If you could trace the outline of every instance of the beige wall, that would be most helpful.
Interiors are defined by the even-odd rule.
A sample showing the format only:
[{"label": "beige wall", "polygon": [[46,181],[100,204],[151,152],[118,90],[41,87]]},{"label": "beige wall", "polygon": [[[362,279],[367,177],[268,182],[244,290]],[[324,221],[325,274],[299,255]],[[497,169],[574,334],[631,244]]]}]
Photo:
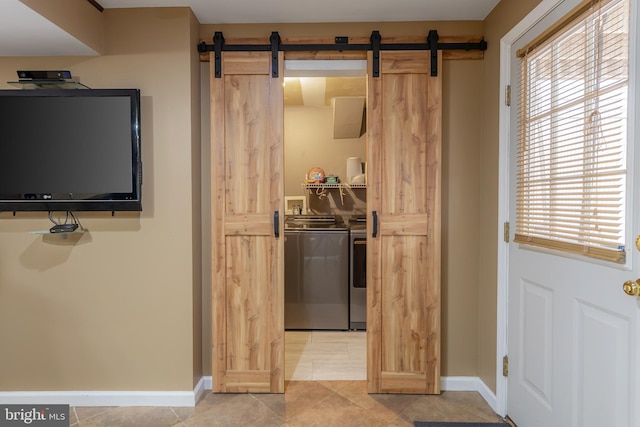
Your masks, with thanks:
[{"label": "beige wall", "polygon": [[[346,179],[346,158],[351,157],[360,157],[362,161],[366,161],[366,133],[359,138],[333,139],[333,109],[329,107],[313,107],[293,106],[284,108],[284,132],[285,152],[284,156],[285,176],[285,196],[304,196],[309,192],[301,187],[307,172],[311,167],[321,167],[327,175],[331,174],[336,175],[342,179]],[[318,197],[313,190],[308,199],[308,208],[312,213],[325,214],[333,213],[341,215],[358,213],[366,214],[366,204],[365,189],[346,191],[347,195],[341,199],[339,190],[327,190],[327,197]]]},{"label": "beige wall", "polygon": [[336,36],[361,37],[369,37],[374,30],[379,30],[383,40],[388,37],[411,36],[425,36],[425,41],[429,30],[437,30],[440,36],[471,35],[482,35],[482,21],[431,21],[429,22],[398,22],[364,23],[360,22],[342,23],[266,24],[205,24],[200,27],[200,38],[210,44],[215,31],[221,31],[226,40],[234,38],[264,38],[266,45],[272,31],[278,31],[281,37],[327,37],[331,38]]},{"label": "beige wall", "polygon": [[500,66],[500,39],[536,6],[541,0],[502,0],[485,20],[484,34],[489,46],[483,62],[482,95],[482,147],[479,160],[482,165],[480,177],[481,201],[477,214],[479,219],[480,232],[476,243],[479,256],[478,299],[479,314],[478,321],[478,374],[485,384],[495,391],[496,382],[497,296],[497,250],[499,231],[498,216],[499,108],[503,91],[499,86]]},{"label": "beige wall", "polygon": [[89,231],[77,239],[70,237],[31,235],[28,231],[48,229],[50,224],[45,213],[0,213],[0,390],[192,390],[195,379],[201,376],[200,349],[200,294],[199,143],[199,64],[193,53],[197,38],[197,24],[188,8],[108,10],[104,12],[104,55],[99,57],[0,58],[0,88],[10,88],[4,82],[15,79],[15,69],[68,69],[83,83],[94,88],[140,88],[142,97],[143,213],[78,213],[79,219]]},{"label": "beige wall", "polygon": [[480,183],[478,178],[483,166],[478,160],[480,153],[481,115],[480,111],[481,93],[482,61],[445,61],[443,67],[443,154],[442,187],[442,317],[443,339],[442,344],[443,356],[442,371],[445,376],[477,376],[477,353],[478,343],[477,318],[479,308],[477,302],[477,285],[478,255],[475,244],[479,234],[479,224],[477,213],[480,202]]},{"label": "beige wall", "polygon": [[208,63],[200,63],[201,111],[201,190],[202,212],[201,218],[203,242],[202,247],[202,332],[201,336],[202,348],[202,363],[203,375],[212,375],[212,303],[212,296],[211,237],[211,193],[211,168],[210,131],[209,74],[210,68]]},{"label": "beige wall", "polygon": [[193,386],[194,388],[203,376],[203,347],[202,343],[203,325],[203,261],[203,240],[208,243],[208,239],[203,239],[204,234],[202,228],[202,167],[201,163],[202,155],[201,143],[202,139],[201,128],[201,92],[200,77],[201,69],[199,53],[193,47],[198,41],[200,24],[194,14],[190,10],[189,17],[189,39],[187,48],[190,56],[190,124],[191,136],[190,140],[191,146],[191,204],[192,262],[192,326]]}]

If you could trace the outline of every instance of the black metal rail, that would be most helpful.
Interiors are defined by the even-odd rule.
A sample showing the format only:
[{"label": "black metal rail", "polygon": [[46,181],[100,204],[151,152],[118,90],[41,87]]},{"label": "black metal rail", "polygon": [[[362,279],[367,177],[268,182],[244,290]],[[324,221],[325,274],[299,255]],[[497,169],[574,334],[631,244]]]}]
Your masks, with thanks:
[{"label": "black metal rail", "polygon": [[379,77],[379,67],[380,51],[387,50],[423,50],[430,51],[431,61],[431,75],[436,77],[438,72],[437,59],[437,50],[487,50],[487,41],[460,43],[438,43],[439,36],[436,30],[430,30],[425,43],[383,43],[379,31],[373,31],[370,37],[370,44],[349,44],[348,37],[341,36],[335,37],[335,44],[282,44],[281,39],[278,32],[272,32],[269,39],[270,44],[261,45],[253,44],[226,44],[222,32],[215,32],[213,38],[213,45],[202,42],[197,46],[198,52],[214,52],[214,77],[221,78],[221,51],[263,51],[272,53],[272,77],[279,77],[278,60],[278,51],[373,51],[373,77]]}]

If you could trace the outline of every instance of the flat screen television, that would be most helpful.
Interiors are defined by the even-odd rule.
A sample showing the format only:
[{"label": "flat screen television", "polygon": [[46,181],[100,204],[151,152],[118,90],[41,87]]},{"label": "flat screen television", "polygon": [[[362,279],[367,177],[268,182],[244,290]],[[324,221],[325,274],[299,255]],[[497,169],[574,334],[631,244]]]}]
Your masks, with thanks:
[{"label": "flat screen television", "polygon": [[140,89],[43,89],[39,90],[0,90],[0,211],[141,211],[142,166],[140,144]]}]

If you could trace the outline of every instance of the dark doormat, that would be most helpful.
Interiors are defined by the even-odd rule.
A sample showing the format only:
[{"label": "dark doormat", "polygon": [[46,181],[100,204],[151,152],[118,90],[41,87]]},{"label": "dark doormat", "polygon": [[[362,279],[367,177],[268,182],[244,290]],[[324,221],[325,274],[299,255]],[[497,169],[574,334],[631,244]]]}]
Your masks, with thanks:
[{"label": "dark doormat", "polygon": [[414,426],[417,427],[503,427],[510,425],[506,423],[487,423],[465,422],[430,422],[414,421]]}]

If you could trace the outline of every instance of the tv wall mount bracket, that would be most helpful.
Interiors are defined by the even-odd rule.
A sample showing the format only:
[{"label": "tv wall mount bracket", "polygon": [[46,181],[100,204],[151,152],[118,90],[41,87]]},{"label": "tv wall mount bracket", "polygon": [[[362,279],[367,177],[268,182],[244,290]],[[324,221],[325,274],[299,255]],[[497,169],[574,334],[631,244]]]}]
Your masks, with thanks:
[{"label": "tv wall mount bracket", "polygon": [[251,44],[226,44],[222,32],[215,32],[213,38],[213,45],[202,42],[197,46],[198,52],[202,53],[209,52],[214,52],[214,78],[221,78],[222,73],[221,60],[221,52],[225,51],[248,52],[255,52],[260,51],[271,52],[271,76],[275,78],[279,76],[278,61],[278,51],[373,51],[373,77],[380,77],[380,51],[389,50],[425,50],[430,52],[431,60],[431,76],[438,76],[437,54],[438,50],[487,50],[487,42],[483,40],[479,42],[453,43],[438,43],[439,37],[437,30],[429,30],[425,43],[382,43],[382,38],[379,31],[373,31],[370,37],[370,43],[362,44],[350,44],[348,38],[344,36],[336,36],[334,44],[282,44],[279,32],[272,32],[268,44],[263,45]]}]

